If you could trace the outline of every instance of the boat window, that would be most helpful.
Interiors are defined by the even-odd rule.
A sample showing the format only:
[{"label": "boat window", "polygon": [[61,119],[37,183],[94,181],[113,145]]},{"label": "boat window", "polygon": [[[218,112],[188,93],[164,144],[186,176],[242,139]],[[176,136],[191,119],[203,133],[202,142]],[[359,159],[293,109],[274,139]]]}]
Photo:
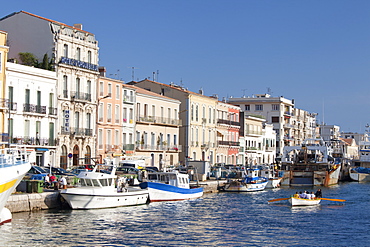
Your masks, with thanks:
[{"label": "boat window", "polygon": [[174,174],[169,174],[169,179],[172,180],[176,180],[176,175]]},{"label": "boat window", "polygon": [[86,185],[87,186],[93,186],[91,180],[92,179],[85,179]]},{"label": "boat window", "polygon": [[80,179],[80,182],[81,186],[86,186],[86,182],[85,179]]},{"label": "boat window", "polygon": [[157,174],[148,174],[148,180],[157,180],[158,178],[157,179]]},{"label": "boat window", "polygon": [[102,186],[108,186],[108,180],[106,179],[100,179],[100,182]]},{"label": "boat window", "polygon": [[90,180],[93,182],[93,186],[100,187],[100,185],[98,181],[99,180],[94,179]]}]

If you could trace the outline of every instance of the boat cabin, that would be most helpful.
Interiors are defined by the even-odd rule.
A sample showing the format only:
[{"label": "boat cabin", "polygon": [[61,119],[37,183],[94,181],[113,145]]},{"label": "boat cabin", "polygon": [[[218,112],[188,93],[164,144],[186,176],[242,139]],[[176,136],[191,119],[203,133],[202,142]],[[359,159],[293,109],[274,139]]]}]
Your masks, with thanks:
[{"label": "boat cabin", "polygon": [[174,186],[181,188],[185,188],[189,189],[190,188],[189,183],[189,177],[187,174],[183,174],[176,171],[174,172],[160,172],[148,173],[148,182],[153,182],[162,183]]}]

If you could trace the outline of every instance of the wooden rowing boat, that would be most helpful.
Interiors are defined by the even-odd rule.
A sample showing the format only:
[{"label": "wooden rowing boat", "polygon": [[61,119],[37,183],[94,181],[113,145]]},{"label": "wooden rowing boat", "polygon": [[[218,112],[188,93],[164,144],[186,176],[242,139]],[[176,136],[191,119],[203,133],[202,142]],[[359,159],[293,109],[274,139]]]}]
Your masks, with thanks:
[{"label": "wooden rowing boat", "polygon": [[317,205],[321,202],[321,198],[317,199],[306,199],[294,197],[290,197],[292,198],[289,198],[289,202],[291,205],[292,206],[310,206]]}]

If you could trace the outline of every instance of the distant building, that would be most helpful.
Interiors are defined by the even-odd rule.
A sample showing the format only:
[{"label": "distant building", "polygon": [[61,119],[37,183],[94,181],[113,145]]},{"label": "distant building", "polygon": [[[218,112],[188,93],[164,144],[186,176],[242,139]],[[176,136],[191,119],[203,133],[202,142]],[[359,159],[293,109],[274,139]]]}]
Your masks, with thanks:
[{"label": "distant building", "polygon": [[5,71],[5,67],[8,55],[9,48],[7,45],[7,33],[3,31],[0,31],[0,126],[1,142],[6,143],[8,142],[8,132],[7,134],[5,130],[6,120],[6,115],[8,115],[9,110],[9,106],[8,99],[5,93],[6,89]]},{"label": "distant building", "polygon": [[238,98],[230,97],[228,100],[229,103],[239,106],[246,116],[253,116],[266,118],[266,123],[273,125],[273,128],[276,133],[276,149],[277,155],[282,154],[284,146],[300,145],[304,138],[309,138],[314,135],[315,130],[316,114],[307,112],[302,110],[296,109],[294,105],[294,100],[290,100],[283,97],[272,97],[268,94],[258,94],[252,97],[244,97]]}]

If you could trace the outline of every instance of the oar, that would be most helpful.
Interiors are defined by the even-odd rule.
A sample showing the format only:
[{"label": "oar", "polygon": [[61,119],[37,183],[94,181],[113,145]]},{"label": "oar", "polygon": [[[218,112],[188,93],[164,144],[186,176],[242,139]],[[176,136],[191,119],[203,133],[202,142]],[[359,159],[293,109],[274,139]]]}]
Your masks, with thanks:
[{"label": "oar", "polygon": [[323,200],[334,201],[343,202],[347,200],[341,199],[337,199],[325,198],[320,198]]},{"label": "oar", "polygon": [[267,201],[270,202],[279,201],[283,200],[287,200],[290,198],[276,198],[278,199],[274,199]]}]

